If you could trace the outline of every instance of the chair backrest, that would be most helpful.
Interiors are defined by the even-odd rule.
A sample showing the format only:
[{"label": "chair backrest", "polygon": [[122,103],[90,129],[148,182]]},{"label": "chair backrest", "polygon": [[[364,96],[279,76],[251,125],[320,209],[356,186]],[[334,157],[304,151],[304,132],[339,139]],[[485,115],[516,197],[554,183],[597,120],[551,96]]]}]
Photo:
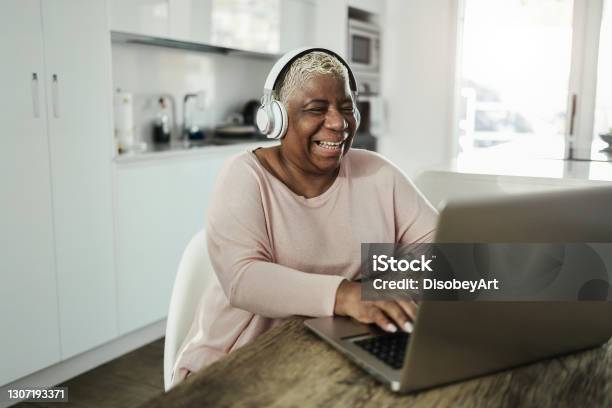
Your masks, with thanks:
[{"label": "chair backrest", "polygon": [[198,305],[210,276],[212,275],[213,271],[208,254],[206,242],[206,231],[200,231],[191,240],[183,253],[173,287],[167,319],[164,352],[164,386],[167,391],[170,386],[173,367],[178,352],[189,330]]}]

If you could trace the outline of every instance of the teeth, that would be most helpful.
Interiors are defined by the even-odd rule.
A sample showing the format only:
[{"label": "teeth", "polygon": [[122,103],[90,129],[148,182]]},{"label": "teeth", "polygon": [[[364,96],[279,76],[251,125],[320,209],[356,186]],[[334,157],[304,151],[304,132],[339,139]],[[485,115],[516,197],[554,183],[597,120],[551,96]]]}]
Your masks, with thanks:
[{"label": "teeth", "polygon": [[318,144],[323,147],[331,148],[335,148],[339,147],[342,143],[343,142],[333,142],[323,141],[319,141]]}]

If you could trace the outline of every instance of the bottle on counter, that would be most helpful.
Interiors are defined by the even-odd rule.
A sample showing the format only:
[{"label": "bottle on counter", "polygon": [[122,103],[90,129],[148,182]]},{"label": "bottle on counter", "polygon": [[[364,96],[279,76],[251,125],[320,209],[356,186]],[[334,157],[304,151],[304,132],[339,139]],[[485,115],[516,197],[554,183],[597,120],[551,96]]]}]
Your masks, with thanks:
[{"label": "bottle on counter", "polygon": [[159,110],[154,120],[153,127],[153,132],[152,139],[154,143],[159,144],[166,144],[170,142],[170,122],[169,115],[166,102],[164,98],[159,98],[158,102],[159,104]]},{"label": "bottle on counter", "polygon": [[133,113],[133,97],[131,93],[123,91],[122,89],[117,89],[114,98],[114,130],[118,151],[120,153],[124,153],[132,150],[136,143],[134,128]]}]

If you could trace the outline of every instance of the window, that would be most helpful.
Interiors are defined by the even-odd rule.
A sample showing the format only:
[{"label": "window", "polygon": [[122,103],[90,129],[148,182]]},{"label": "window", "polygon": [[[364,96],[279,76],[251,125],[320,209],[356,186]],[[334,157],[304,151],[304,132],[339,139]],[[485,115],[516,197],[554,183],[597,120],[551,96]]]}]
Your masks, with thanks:
[{"label": "window", "polygon": [[[599,45],[596,96],[595,108],[594,131],[592,146],[592,159],[608,160],[612,160],[612,0],[605,3],[602,15],[602,21]],[[604,142],[604,138],[609,141]],[[600,135],[604,134],[603,139]]]},{"label": "window", "polygon": [[602,0],[464,0],[459,22],[461,31],[458,58],[459,96],[456,122],[460,153],[483,155],[490,157],[589,158],[605,146],[597,135],[612,126],[612,26],[609,8],[602,13]]}]

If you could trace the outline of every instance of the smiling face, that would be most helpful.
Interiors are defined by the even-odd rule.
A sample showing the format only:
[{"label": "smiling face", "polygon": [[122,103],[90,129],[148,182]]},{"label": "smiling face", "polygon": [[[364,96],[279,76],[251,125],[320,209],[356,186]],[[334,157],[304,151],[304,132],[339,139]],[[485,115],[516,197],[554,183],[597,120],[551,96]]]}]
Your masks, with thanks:
[{"label": "smiling face", "polygon": [[333,174],[338,168],[343,155],[347,153],[350,148],[356,128],[356,122],[352,97],[347,80],[340,76],[331,74],[318,74],[312,76],[303,82],[291,95],[286,104],[289,123],[286,136],[281,140],[281,147],[282,155],[303,171],[312,174]]}]

